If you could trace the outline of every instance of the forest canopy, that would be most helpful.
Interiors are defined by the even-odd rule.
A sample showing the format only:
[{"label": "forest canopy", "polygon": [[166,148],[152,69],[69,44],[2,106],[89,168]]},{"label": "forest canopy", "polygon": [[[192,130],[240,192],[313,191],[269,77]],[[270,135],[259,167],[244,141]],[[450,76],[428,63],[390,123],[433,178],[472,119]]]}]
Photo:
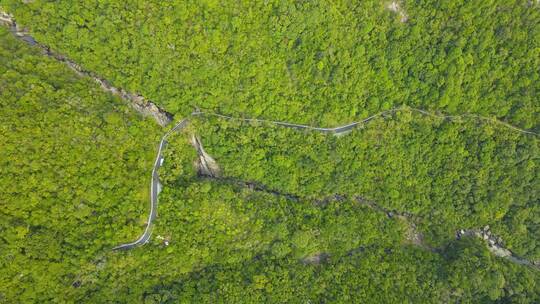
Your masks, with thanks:
[{"label": "forest canopy", "polygon": [[408,17],[407,22],[400,22],[400,15],[387,8],[391,1],[217,1],[213,0],[181,1],[39,1],[1,0],[0,7],[14,14],[21,25],[28,27],[38,40],[65,54],[89,70],[96,72],[117,85],[142,94],[175,114],[186,115],[196,107],[274,119],[332,126],[349,122],[401,104],[456,114],[469,112],[501,118],[521,127],[539,130],[540,110],[538,105],[540,53],[540,10],[536,4],[532,7],[524,0],[458,1],[398,1]]},{"label": "forest canopy", "polygon": [[48,302],[62,294],[69,300],[70,286],[77,281],[78,272],[94,264],[97,257],[122,241],[136,238],[145,221],[148,202],[147,173],[151,168],[158,127],[151,121],[143,120],[121,101],[106,94],[91,80],[79,78],[65,66],[41,55],[37,49],[31,49],[11,36],[4,28],[0,28],[0,171],[0,266],[0,302],[15,303]]},{"label": "forest canopy", "polygon": [[[9,13],[41,46],[30,47],[0,26],[0,293],[0,303],[498,303],[540,303],[540,105],[540,5],[534,1],[503,0],[475,1],[214,1],[34,1],[0,0],[0,11]],[[161,136],[170,131],[137,114],[122,97],[109,94],[92,79],[73,72],[68,66],[46,55],[48,47],[111,85],[142,96],[173,115],[175,123],[186,117],[186,127],[169,135],[161,158],[155,156]],[[159,206],[149,242],[125,252],[111,249],[138,238],[148,225],[150,182],[159,175]],[[331,127],[361,120],[376,114],[382,114],[346,132],[335,134],[241,119],[256,118]],[[190,115],[194,110],[232,115],[236,120],[205,114]]]}]

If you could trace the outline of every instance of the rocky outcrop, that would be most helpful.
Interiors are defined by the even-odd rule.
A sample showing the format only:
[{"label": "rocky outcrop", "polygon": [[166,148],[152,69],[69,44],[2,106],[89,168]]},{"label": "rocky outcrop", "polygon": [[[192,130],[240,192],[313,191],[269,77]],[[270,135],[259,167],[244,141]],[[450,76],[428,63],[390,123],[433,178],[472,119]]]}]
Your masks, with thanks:
[{"label": "rocky outcrop", "polygon": [[[489,251],[493,254],[500,257],[505,258],[515,263],[534,267],[540,269],[540,261],[530,261],[524,258],[515,255],[511,251],[504,247],[504,242],[501,237],[493,234],[490,229],[489,225],[488,225],[480,229],[461,229],[456,232],[456,239],[469,236],[470,237],[476,237],[482,239],[487,243]],[[416,245],[432,251],[436,251],[440,249],[429,247],[423,240],[423,236],[417,229],[413,215],[407,212],[398,212],[394,210],[389,210],[375,203],[357,196],[356,201],[371,208],[372,209],[386,214],[390,218],[394,217],[406,223],[408,228],[406,235],[406,240]]]},{"label": "rocky outcrop", "polygon": [[149,100],[138,94],[126,91],[124,89],[112,86],[110,83],[91,72],[85,70],[80,66],[66,57],[53,51],[49,47],[38,42],[24,29],[19,27],[12,16],[4,12],[0,11],[0,24],[8,27],[9,29],[16,37],[30,45],[39,47],[45,55],[65,64],[78,75],[81,77],[89,77],[99,84],[103,90],[119,97],[128,103],[131,107],[144,116],[152,117],[160,126],[167,126],[172,120],[172,115],[159,107]]},{"label": "rocky outcrop", "polygon": [[313,255],[303,258],[302,261],[304,264],[315,265],[320,265],[320,264],[325,262],[330,257],[327,253],[321,252],[323,253],[317,253]]},{"label": "rocky outcrop", "polygon": [[192,135],[190,141],[192,145],[196,150],[199,158],[195,162],[195,167],[197,168],[198,174],[202,176],[215,177],[220,177],[220,169],[215,160],[207,153],[205,151],[200,140],[196,135]]},{"label": "rocky outcrop", "polygon": [[11,28],[11,27],[15,26],[15,23],[12,16],[6,13],[7,12],[0,11],[0,23],[3,25],[7,26]]},{"label": "rocky outcrop", "polygon": [[367,206],[372,209],[376,211],[384,213],[388,218],[395,218],[401,221],[406,224],[407,228],[405,239],[409,242],[413,244],[424,248],[433,251],[434,249],[428,246],[423,240],[423,233],[419,232],[415,223],[413,219],[414,216],[410,213],[406,212],[401,212],[394,210],[390,210],[383,207],[371,201],[365,199],[359,196],[355,196],[355,200],[361,204]]},{"label": "rocky outcrop", "polygon": [[481,229],[462,229],[456,232],[456,240],[466,236],[470,236],[479,238],[485,240],[488,245],[489,250],[494,254],[500,257],[507,257],[512,255],[512,252],[505,248],[503,242],[502,238],[495,235],[491,233],[489,225]]},{"label": "rocky outcrop", "polygon": [[519,257],[514,254],[509,250],[504,247],[504,242],[501,237],[493,234],[490,230],[489,224],[481,229],[461,229],[456,232],[456,238],[459,239],[463,237],[476,237],[482,239],[487,242],[488,248],[491,253],[497,256],[505,258],[513,262],[518,264],[530,266],[540,269],[540,264],[536,261],[530,261],[524,258]]},{"label": "rocky outcrop", "polygon": [[391,11],[400,15],[400,20],[403,24],[404,23],[408,21],[408,16],[405,11],[402,7],[400,2],[398,1],[393,1],[387,5],[387,8]]}]

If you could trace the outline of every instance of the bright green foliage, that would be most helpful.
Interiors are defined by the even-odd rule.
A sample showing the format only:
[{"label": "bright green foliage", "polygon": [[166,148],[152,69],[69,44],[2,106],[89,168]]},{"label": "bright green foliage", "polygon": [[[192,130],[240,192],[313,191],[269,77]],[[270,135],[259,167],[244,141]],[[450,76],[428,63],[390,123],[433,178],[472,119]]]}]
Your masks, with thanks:
[{"label": "bright green foliage", "polygon": [[152,287],[153,292],[146,293],[145,299],[151,303],[302,303],[308,302],[363,303],[490,303],[494,301],[506,302],[533,303],[539,300],[538,274],[531,270],[517,268],[510,264],[502,263],[490,256],[484,245],[475,240],[466,239],[451,245],[452,256],[444,258],[439,255],[411,247],[387,246],[388,247],[370,246],[343,256],[331,257],[322,265],[305,265],[293,259],[276,258],[270,254],[262,254],[253,260],[231,265],[214,265],[192,273],[178,277],[172,282],[163,281]]},{"label": "bright green foliage", "polygon": [[[269,188],[313,199],[325,198],[336,194],[361,197],[375,202],[389,210],[412,213],[418,217],[418,222],[429,241],[439,244],[453,238],[458,229],[478,228],[489,224],[506,241],[508,248],[520,255],[526,255],[534,259],[540,259],[538,220],[540,213],[537,202],[540,198],[539,161],[540,148],[538,139],[495,125],[470,119],[458,121],[444,121],[404,110],[392,117],[376,119],[346,135],[335,136],[268,125],[253,126],[219,119],[201,119],[193,122],[197,127],[189,131],[199,135],[206,151],[216,159],[225,176],[263,184]],[[187,143],[181,151],[192,149]]]},{"label": "bright green foliage", "polygon": [[0,28],[0,232],[0,303],[41,303],[59,299],[59,295],[70,295],[77,289],[70,286],[78,280],[79,270],[93,264],[97,256],[123,241],[135,239],[144,227],[148,201],[148,173],[151,169],[156,137],[156,127],[152,121],[143,121],[121,102],[104,93],[91,80],[78,78],[66,67],[31,50],[11,36],[4,28]]},{"label": "bright green foliage", "polygon": [[40,40],[116,84],[138,92],[164,106],[167,110],[184,115],[192,111],[194,106],[218,110],[227,113],[243,113],[254,116],[316,124],[333,125],[345,123],[400,104],[440,110],[451,113],[471,112],[502,118],[522,127],[538,129],[540,118],[537,95],[540,90],[540,11],[536,5],[529,7],[524,0],[504,0],[482,1],[453,0],[403,1],[401,6],[409,17],[406,23],[399,22],[399,15],[387,9],[388,1],[275,1],[217,1],[213,0],[139,1],[106,0],[97,2],[79,1],[30,1],[26,4],[18,0],[1,0],[0,5],[10,12]]},{"label": "bright green foliage", "polygon": [[[275,127],[249,125],[204,117],[195,119],[179,134],[172,134],[159,175],[164,186],[150,243],[131,251],[112,252],[111,247],[137,238],[146,225],[150,174],[160,130],[88,80],[77,77],[68,69],[17,42],[0,28],[0,303],[536,303],[540,303],[540,271],[494,256],[480,239],[455,239],[455,230],[490,226],[512,252],[533,261],[540,259],[539,139],[487,122],[469,118],[447,121],[404,110],[339,136]],[[387,7],[389,1],[124,1],[112,0],[88,1],[0,0],[0,8],[9,12],[40,41],[111,82],[152,100],[180,118],[197,106],[229,114],[328,126],[343,124],[402,104],[455,114],[472,113],[493,117],[539,132],[540,50],[540,8],[522,1],[400,1],[409,21],[405,22]],[[199,136],[206,151],[215,158],[223,173],[217,178],[199,176],[194,165],[198,155],[188,140],[192,134]],[[366,202],[411,216],[409,220],[389,215]],[[425,239],[410,240],[413,221]]]},{"label": "bright green foliage", "polygon": [[[178,251],[197,260],[196,265],[212,263],[233,263],[252,258],[258,252],[264,249],[272,251],[277,257],[288,255],[299,259],[320,253],[326,253],[332,255],[342,255],[355,248],[376,243],[381,245],[399,243],[403,235],[403,229],[399,222],[387,220],[385,216],[357,203],[347,200],[329,203],[323,207],[314,205],[311,201],[292,200],[277,194],[271,194],[236,186],[208,181],[192,182],[188,185],[182,184],[167,188],[162,197],[161,215],[156,229],[156,233],[171,237],[177,245],[167,248],[171,250],[179,245]],[[212,252],[199,252],[201,243]],[[195,263],[187,261],[179,264],[185,266]],[[380,232],[387,232],[381,237]]]},{"label": "bright green foliage", "polygon": [[[243,124],[220,119],[193,118],[189,128],[171,139],[162,176],[167,181],[162,195],[161,216],[155,231],[172,241],[167,250],[175,252],[174,257],[162,258],[173,273],[183,275],[172,282],[163,279],[145,298],[152,301],[219,302],[352,302],[385,303],[404,302],[417,303],[510,301],[532,303],[540,298],[538,271],[496,258],[482,241],[474,239],[453,240],[455,230],[491,225],[493,232],[503,237],[508,248],[533,260],[538,258],[537,236],[538,166],[538,140],[492,124],[469,119],[451,122],[423,116],[405,110],[394,116],[375,120],[364,127],[339,137],[278,127]],[[412,213],[429,245],[439,247],[435,252],[411,245],[403,239],[407,229],[397,218],[389,219],[381,212],[366,207],[351,199],[357,195],[388,209]],[[205,149],[217,162],[223,174],[218,178],[199,178],[193,169],[196,156],[188,140],[192,133],[200,136]],[[174,168],[180,165],[190,168],[184,175],[175,176]],[[315,255],[323,259],[320,265],[305,264]],[[333,198],[336,193],[350,198]],[[516,228],[516,222],[526,228]]]}]

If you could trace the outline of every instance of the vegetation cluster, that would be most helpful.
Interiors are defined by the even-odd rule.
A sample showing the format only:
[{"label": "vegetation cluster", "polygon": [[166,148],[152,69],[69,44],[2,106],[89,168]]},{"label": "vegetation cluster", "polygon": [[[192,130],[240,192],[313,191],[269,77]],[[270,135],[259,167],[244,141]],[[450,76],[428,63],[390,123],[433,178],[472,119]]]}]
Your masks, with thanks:
[{"label": "vegetation cluster", "polygon": [[[160,178],[159,210],[150,243],[130,251],[111,251],[114,246],[136,239],[146,226],[152,168],[159,139],[165,131],[134,113],[121,99],[105,93],[90,79],[83,78],[0,29],[0,303],[88,302],[93,303],[540,303],[540,270],[492,254],[483,239],[455,236],[460,229],[477,229],[487,226],[515,256],[540,262],[540,139],[491,122],[495,118],[524,129],[540,133],[540,7],[527,1],[508,0],[472,1],[400,1],[394,12],[385,1],[117,1],[32,1],[0,0],[0,10],[9,12],[39,41],[121,88],[143,95],[180,119],[198,108],[241,117],[253,117],[331,127],[359,120],[401,105],[404,110],[379,117],[347,133],[335,135],[231,120],[204,115],[191,117],[189,126],[169,138]],[[194,164],[201,159],[189,140],[195,135],[219,167],[219,174],[204,176]],[[450,120],[423,115],[407,107],[458,115],[469,113],[486,116],[488,121],[466,116]]]},{"label": "vegetation cluster", "polygon": [[0,29],[0,251],[0,303],[38,303],[67,300],[75,292],[80,272],[95,265],[97,258],[125,239],[136,238],[144,223],[147,214],[148,196],[148,173],[151,169],[155,142],[160,134],[152,121],[143,121],[127,106],[119,100],[101,92],[100,88],[89,79],[81,79],[63,65],[41,55],[38,50],[29,48],[13,37],[4,28]]},{"label": "vegetation cluster", "polygon": [[115,85],[140,93],[178,116],[185,116],[197,106],[226,113],[331,126],[347,123],[402,104],[454,114],[473,113],[497,117],[527,129],[539,129],[540,113],[538,105],[540,53],[540,9],[522,0],[497,0],[477,2],[464,0],[444,1],[400,1],[408,16],[407,23],[400,22],[400,15],[388,9],[388,1],[218,1],[214,0],[180,1],[130,1],[108,0],[95,2],[79,1],[34,1],[2,0],[0,6],[15,15],[19,24],[28,27],[38,40],[109,80]]}]

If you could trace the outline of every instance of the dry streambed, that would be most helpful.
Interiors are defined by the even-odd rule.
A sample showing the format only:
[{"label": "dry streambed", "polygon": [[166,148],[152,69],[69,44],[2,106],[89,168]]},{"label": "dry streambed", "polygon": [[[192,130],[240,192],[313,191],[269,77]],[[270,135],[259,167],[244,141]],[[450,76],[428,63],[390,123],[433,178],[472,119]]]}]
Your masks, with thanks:
[{"label": "dry streambed", "polygon": [[[419,220],[414,214],[407,212],[401,212],[394,210],[390,210],[374,202],[357,195],[350,198],[346,195],[339,194],[335,194],[331,196],[314,200],[313,206],[321,207],[333,201],[341,201],[350,200],[358,203],[378,212],[383,213],[390,219],[395,219],[403,222],[407,227],[405,238],[408,243],[415,245],[434,252],[439,252],[444,249],[432,247],[425,243],[422,233],[419,231],[415,222]],[[237,186],[246,187],[252,190],[266,192],[275,195],[284,197],[290,200],[298,201],[303,199],[296,195],[279,191],[254,182],[238,180],[234,178],[221,176],[219,167],[214,158],[207,154],[202,147],[200,139],[196,136],[192,134],[191,139],[191,144],[197,152],[198,158],[194,163],[195,168],[201,177],[219,180],[223,182],[231,183]],[[460,239],[463,237],[476,237],[485,241],[490,252],[497,256],[518,264],[526,265],[540,270],[540,261],[530,261],[524,258],[517,256],[505,247],[502,238],[492,233],[488,225],[480,229],[458,229],[456,232],[456,239]],[[330,255],[324,252],[320,252],[306,257],[301,261],[306,264],[322,264]]]},{"label": "dry streambed", "polygon": [[159,125],[164,126],[168,125],[172,120],[172,115],[159,107],[151,101],[138,94],[130,92],[118,87],[114,86],[104,79],[91,72],[86,70],[68,58],[50,49],[49,47],[38,42],[23,28],[19,27],[14,18],[6,12],[0,11],[0,24],[7,26],[16,37],[32,46],[39,47],[43,52],[43,54],[58,61],[62,62],[78,75],[82,77],[88,77],[94,80],[105,91],[119,97],[126,102],[135,110],[144,116],[152,117]]},{"label": "dry streambed", "polygon": [[[172,120],[172,115],[142,96],[112,85],[104,79],[89,71],[85,70],[80,66],[66,57],[52,50],[47,46],[39,43],[24,29],[18,26],[12,15],[0,10],[0,24],[7,26],[16,37],[32,46],[39,47],[45,55],[65,64],[79,76],[92,78],[103,90],[119,97],[128,103],[131,107],[144,116],[151,116],[160,126],[167,126]],[[494,255],[505,258],[515,263],[529,266],[540,269],[540,261],[532,261],[516,256],[509,250],[505,248],[502,239],[492,234],[488,226],[481,229],[459,229],[456,233],[456,238],[469,237],[477,237],[486,241],[489,249]],[[413,244],[427,249],[436,250],[426,245],[423,241],[422,234],[417,230],[412,214],[404,212],[400,213],[388,210],[372,202],[367,201],[360,197],[354,197],[356,201],[380,212],[384,212],[389,218],[396,218],[407,223],[409,229],[405,238]],[[216,179],[220,174],[219,167],[213,158],[205,152],[198,138],[194,136],[191,140],[192,144],[198,153],[199,159],[194,163],[201,174]],[[388,9],[400,15],[402,22],[407,22],[408,16],[402,8],[400,2],[394,1],[388,5]],[[304,263],[321,263],[329,256],[325,253],[318,253],[317,255],[305,258]],[[344,198],[342,195],[335,195],[330,198],[319,200],[315,204],[321,204],[330,200]],[[248,182],[243,182],[239,184],[252,187],[256,183]],[[255,187],[254,189],[260,191],[269,191],[265,187]],[[510,126],[514,129],[526,133],[537,134]],[[269,192],[275,194],[281,192],[275,191]],[[295,195],[286,195],[291,198]]]}]

